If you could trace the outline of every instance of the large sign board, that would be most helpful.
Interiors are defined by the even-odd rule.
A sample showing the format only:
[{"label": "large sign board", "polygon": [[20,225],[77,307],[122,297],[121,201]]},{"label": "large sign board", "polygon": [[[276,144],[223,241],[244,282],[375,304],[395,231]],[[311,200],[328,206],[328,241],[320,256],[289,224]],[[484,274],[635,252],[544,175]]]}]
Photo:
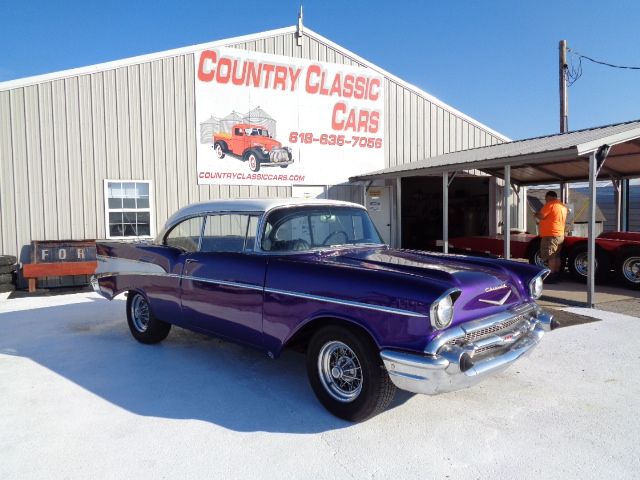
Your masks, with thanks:
[{"label": "large sign board", "polygon": [[369,69],[253,52],[230,48],[216,48],[197,52],[195,58],[196,78],[195,83],[197,146],[197,175],[199,184],[275,185],[330,185],[346,182],[350,176],[384,168],[384,85],[382,76]]}]

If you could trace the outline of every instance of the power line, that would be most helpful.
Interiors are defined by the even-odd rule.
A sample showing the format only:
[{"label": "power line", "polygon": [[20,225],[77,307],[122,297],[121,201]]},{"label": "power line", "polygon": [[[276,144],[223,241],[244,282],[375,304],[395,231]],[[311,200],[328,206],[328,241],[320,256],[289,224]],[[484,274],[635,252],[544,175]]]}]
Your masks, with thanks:
[{"label": "power line", "polygon": [[571,86],[581,77],[583,72],[582,65],[582,58],[578,56],[578,64],[574,66],[573,56],[570,60],[571,64],[567,66],[565,73],[567,80],[567,86]]},{"label": "power line", "polygon": [[584,58],[585,59],[594,63],[614,68],[623,69],[636,70],[640,70],[640,66],[627,66],[617,65],[602,61],[594,59],[585,55],[579,53],[569,48],[566,49],[572,54],[580,58],[580,60]]}]

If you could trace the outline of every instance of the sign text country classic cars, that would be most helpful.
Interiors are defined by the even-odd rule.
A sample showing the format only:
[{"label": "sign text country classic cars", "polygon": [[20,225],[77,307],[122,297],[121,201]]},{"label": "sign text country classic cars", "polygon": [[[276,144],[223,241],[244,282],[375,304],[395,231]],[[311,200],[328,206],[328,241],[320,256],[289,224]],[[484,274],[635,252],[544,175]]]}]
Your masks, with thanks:
[{"label": "sign text country classic cars", "polygon": [[296,184],[329,185],[342,183],[358,173],[384,168],[384,78],[369,69],[253,52],[230,48],[216,48],[195,53],[196,78],[195,82],[198,184],[277,185],[286,186]]}]

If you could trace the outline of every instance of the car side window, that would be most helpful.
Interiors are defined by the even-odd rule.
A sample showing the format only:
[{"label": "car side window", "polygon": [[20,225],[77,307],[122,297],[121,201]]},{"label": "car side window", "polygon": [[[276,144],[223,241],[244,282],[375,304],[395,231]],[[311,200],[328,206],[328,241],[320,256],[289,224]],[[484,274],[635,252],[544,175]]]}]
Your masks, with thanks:
[{"label": "car side window", "polygon": [[309,225],[308,214],[291,216],[280,223],[275,227],[267,223],[266,233],[263,239],[262,248],[266,251],[293,251],[309,249],[312,243]]},{"label": "car side window", "polygon": [[254,247],[257,224],[258,217],[246,214],[221,214],[207,216],[201,246],[201,252],[235,252],[252,251]]},{"label": "car side window", "polygon": [[183,250],[186,252],[193,252],[197,251],[199,247],[202,228],[203,217],[194,217],[183,221],[174,227],[165,237],[165,245]]},{"label": "car side window", "polygon": [[256,215],[254,215],[249,218],[249,221],[247,231],[247,235],[245,245],[245,251],[252,251],[255,249],[255,245],[257,233],[260,217]]}]

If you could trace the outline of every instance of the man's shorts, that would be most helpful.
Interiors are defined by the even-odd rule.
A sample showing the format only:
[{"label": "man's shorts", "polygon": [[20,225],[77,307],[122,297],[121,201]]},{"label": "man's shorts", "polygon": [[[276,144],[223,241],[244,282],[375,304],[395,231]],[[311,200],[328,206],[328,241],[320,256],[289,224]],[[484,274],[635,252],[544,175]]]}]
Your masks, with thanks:
[{"label": "man's shorts", "polygon": [[540,256],[543,261],[547,262],[549,259],[558,257],[560,254],[561,247],[564,240],[564,236],[557,236],[553,237],[541,237],[540,248]]}]

